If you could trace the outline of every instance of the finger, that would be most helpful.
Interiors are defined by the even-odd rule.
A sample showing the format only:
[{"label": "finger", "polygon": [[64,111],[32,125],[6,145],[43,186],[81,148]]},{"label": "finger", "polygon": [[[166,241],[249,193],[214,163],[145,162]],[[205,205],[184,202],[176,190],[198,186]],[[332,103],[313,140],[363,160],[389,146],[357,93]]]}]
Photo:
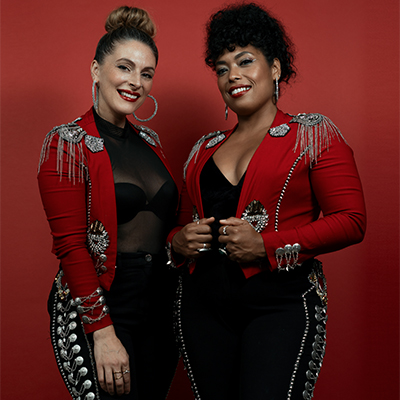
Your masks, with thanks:
[{"label": "finger", "polygon": [[98,380],[101,388],[105,391],[107,391],[107,387],[105,381],[104,369],[102,367],[98,367],[97,370]]},{"label": "finger", "polygon": [[208,218],[203,218],[198,221],[198,225],[208,225],[212,224],[215,220],[215,217],[212,217]]},{"label": "finger", "polygon": [[129,367],[124,369],[123,370],[124,391],[126,395],[127,394],[130,392],[131,380],[131,375]]},{"label": "finger", "polygon": [[111,368],[107,368],[105,372],[105,383],[106,387],[105,391],[112,395],[113,395],[115,390],[114,385],[114,376],[112,371]]},{"label": "finger", "polygon": [[228,236],[229,235],[228,230],[229,225],[224,225],[220,227],[218,231],[220,235]]},{"label": "finger", "polygon": [[118,395],[120,395],[124,394],[124,378],[122,370],[123,369],[119,370],[117,371],[119,372],[114,372],[114,376],[115,390]]},{"label": "finger", "polygon": [[242,225],[245,223],[247,223],[247,221],[245,221],[239,218],[231,217],[227,219],[223,219],[219,221],[220,224],[224,226],[225,225],[230,225],[235,226]]}]

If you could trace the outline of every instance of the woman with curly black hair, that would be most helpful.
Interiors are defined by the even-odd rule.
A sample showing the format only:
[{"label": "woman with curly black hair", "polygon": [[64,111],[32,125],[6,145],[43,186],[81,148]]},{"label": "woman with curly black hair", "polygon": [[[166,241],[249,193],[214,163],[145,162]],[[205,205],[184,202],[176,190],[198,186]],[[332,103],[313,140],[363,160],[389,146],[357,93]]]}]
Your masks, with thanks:
[{"label": "woman with curly black hair", "polygon": [[281,24],[256,4],[229,6],[212,16],[207,27],[206,63],[215,70],[219,89],[228,109],[236,113],[238,122],[233,129],[223,132],[217,131],[202,137],[194,146],[185,167],[178,226],[169,234],[170,263],[183,268],[177,303],[177,335],[196,399],[209,400],[258,400],[311,399],[325,352],[327,309],[326,283],[321,264],[315,257],[360,242],[364,237],[366,222],[363,194],[352,151],[335,125],[326,117],[320,114],[289,115],[278,109],[279,85],[295,76],[292,45]]}]

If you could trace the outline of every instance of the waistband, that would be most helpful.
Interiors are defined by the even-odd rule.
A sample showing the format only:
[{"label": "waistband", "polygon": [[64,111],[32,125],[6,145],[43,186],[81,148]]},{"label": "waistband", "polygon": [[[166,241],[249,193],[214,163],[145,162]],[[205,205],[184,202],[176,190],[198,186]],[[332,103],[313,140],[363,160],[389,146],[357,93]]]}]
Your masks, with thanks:
[{"label": "waistband", "polygon": [[124,253],[118,252],[116,259],[116,268],[126,267],[130,267],[153,266],[161,264],[163,259],[163,256],[159,254],[151,254],[146,252]]}]

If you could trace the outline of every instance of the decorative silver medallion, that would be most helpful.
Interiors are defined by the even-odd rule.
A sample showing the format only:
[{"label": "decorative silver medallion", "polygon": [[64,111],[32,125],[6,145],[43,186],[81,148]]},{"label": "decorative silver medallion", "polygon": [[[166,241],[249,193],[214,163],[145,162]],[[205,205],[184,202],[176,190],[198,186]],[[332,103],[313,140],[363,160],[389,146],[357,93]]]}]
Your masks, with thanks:
[{"label": "decorative silver medallion", "polygon": [[161,147],[161,143],[159,139],[159,137],[156,132],[149,128],[145,126],[141,125],[134,125],[134,126],[139,132],[139,136],[152,146],[156,147],[157,145]]},{"label": "decorative silver medallion", "polygon": [[87,134],[86,133],[80,126],[73,122],[66,124],[60,126],[56,128],[60,137],[66,141],[72,143],[79,143],[83,137]]},{"label": "decorative silver medallion", "polygon": [[84,140],[86,145],[91,152],[96,153],[104,150],[104,140],[101,138],[96,137],[88,135],[86,135]]},{"label": "decorative silver medallion", "polygon": [[269,217],[267,211],[261,203],[261,202],[257,200],[253,200],[246,208],[242,215],[241,219],[245,220],[250,223],[251,226],[259,233],[268,225]]},{"label": "decorative silver medallion", "polygon": [[211,148],[215,146],[221,142],[226,138],[226,135],[222,133],[220,133],[215,137],[210,140],[205,147],[207,149]]},{"label": "decorative silver medallion", "polygon": [[269,129],[268,133],[269,131],[270,136],[275,137],[284,137],[290,130],[290,129],[289,125],[285,123],[285,124],[280,125]]},{"label": "decorative silver medallion", "polygon": [[109,236],[104,226],[100,221],[97,220],[91,224],[89,228],[87,236],[88,246],[90,253],[95,255],[99,255],[103,254],[109,245]]},{"label": "decorative silver medallion", "polygon": [[318,113],[311,113],[307,114],[305,113],[301,113],[293,117],[291,121],[289,122],[291,123],[297,123],[302,124],[308,126],[313,126],[317,125],[323,121],[324,120],[324,116]]},{"label": "decorative silver medallion", "polygon": [[156,142],[148,135],[144,132],[143,131],[139,131],[139,136],[143,139],[148,143],[153,146],[156,147]]}]

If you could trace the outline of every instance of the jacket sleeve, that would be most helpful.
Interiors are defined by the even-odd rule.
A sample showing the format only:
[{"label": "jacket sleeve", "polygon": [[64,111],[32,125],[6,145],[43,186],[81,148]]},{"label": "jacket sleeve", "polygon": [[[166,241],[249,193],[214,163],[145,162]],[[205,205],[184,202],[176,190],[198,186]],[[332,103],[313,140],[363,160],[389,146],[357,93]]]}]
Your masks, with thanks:
[{"label": "jacket sleeve", "polygon": [[187,224],[193,221],[193,204],[189,196],[186,185],[186,183],[184,180],[181,190],[178,211],[178,215],[177,226],[175,226],[167,236],[167,250],[169,261],[169,265],[175,267],[180,267],[184,265],[186,260],[180,257],[179,258],[175,257],[171,246],[172,240],[174,235],[178,232]]},{"label": "jacket sleeve", "polygon": [[267,256],[272,268],[294,266],[320,254],[336,251],[350,245],[358,243],[363,240],[366,227],[366,213],[362,188],[352,151],[348,145],[342,141],[334,140],[328,149],[323,150],[316,162],[313,163],[309,176],[312,191],[322,213],[321,217],[313,222],[289,228],[287,222],[283,231],[262,233]]},{"label": "jacket sleeve", "polygon": [[87,185],[85,179],[70,179],[69,172],[71,168],[79,169],[79,159],[75,160],[72,166],[69,161],[65,149],[67,145],[63,143],[64,149],[61,175],[57,166],[57,160],[58,134],[51,140],[48,152],[48,157],[41,166],[38,176],[39,188],[44,208],[50,227],[53,240],[53,252],[60,261],[64,276],[63,280],[67,282],[71,295],[75,300],[78,296],[82,301],[82,307],[86,308],[86,313],[80,316],[87,315],[92,323],[84,323],[85,331],[89,333],[112,324],[111,319],[106,310],[103,299],[99,290],[100,286],[93,262],[86,245],[87,235]]}]

